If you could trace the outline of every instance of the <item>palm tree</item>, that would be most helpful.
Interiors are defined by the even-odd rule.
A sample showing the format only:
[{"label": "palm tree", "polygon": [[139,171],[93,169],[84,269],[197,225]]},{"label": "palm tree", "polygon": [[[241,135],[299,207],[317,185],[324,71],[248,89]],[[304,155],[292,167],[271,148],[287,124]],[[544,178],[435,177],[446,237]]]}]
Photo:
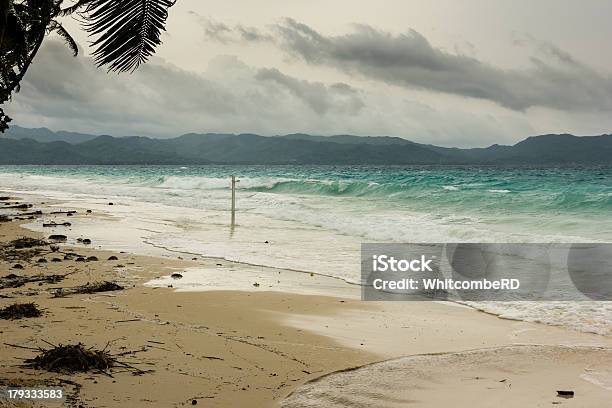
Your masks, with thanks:
[{"label": "palm tree", "polygon": [[[133,72],[153,54],[156,46],[160,44],[160,33],[164,30],[169,8],[175,3],[171,0],[0,0],[0,104],[7,102],[13,93],[19,91],[19,85],[31,64],[46,36],[53,31],[63,38],[76,57],[79,50],[75,41],[59,20],[62,17],[78,15],[84,29],[94,40],[91,45],[94,49],[92,54],[97,65],[116,72]],[[0,109],[0,133],[6,130],[11,119]]]}]

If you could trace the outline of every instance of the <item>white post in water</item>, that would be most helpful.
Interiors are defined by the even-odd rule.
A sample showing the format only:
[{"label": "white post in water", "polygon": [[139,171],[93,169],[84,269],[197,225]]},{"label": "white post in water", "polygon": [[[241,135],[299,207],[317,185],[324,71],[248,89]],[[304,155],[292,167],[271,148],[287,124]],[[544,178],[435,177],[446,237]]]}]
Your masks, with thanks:
[{"label": "white post in water", "polygon": [[231,177],[231,221],[232,227],[235,223],[235,208],[236,210],[235,203],[235,193],[236,183],[239,182],[233,174]]}]

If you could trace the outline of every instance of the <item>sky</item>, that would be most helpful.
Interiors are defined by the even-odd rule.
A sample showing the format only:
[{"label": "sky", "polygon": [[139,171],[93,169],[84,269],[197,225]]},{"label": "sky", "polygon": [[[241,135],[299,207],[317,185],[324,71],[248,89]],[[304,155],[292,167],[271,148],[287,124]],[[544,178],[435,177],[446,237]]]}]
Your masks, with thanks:
[{"label": "sky", "polygon": [[167,30],[155,56],[133,74],[108,73],[92,64],[87,38],[75,20],[67,19],[63,22],[79,43],[81,53],[75,59],[62,41],[52,33],[46,41],[7,110],[17,125],[100,134],[174,137],[187,132],[254,133],[271,136],[292,133],[397,136],[423,143],[462,147],[512,144],[532,135],[558,133],[585,135],[612,133],[612,55],[610,49],[612,4],[609,0],[543,0],[535,1],[519,0],[262,0],[179,0],[169,11]]}]

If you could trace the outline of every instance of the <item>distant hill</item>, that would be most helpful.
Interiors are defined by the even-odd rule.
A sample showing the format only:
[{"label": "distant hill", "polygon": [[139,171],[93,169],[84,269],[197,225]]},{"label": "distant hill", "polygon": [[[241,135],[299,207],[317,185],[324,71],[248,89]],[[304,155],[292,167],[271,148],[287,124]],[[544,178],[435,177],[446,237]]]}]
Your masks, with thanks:
[{"label": "distant hill", "polygon": [[269,137],[252,134],[187,134],[171,139],[154,139],[143,137],[124,137],[98,136],[67,132],[54,132],[48,129],[27,129],[14,126],[7,137],[0,136],[0,164],[94,164],[98,165],[143,164],[315,164],[361,165],[463,164],[546,165],[553,164],[612,165],[612,135],[593,136],[547,135],[530,137],[512,146],[495,145],[485,148],[460,149],[415,143],[401,138],[384,136],[378,137],[363,137],[350,135],[318,136],[303,134]]},{"label": "distant hill", "polygon": [[85,134],[72,132],[62,131],[55,132],[47,128],[24,128],[13,124],[5,133],[0,135],[0,137],[5,137],[11,139],[30,139],[44,143],[56,141],[61,141],[71,143],[80,143],[86,141],[96,139],[96,135]]}]

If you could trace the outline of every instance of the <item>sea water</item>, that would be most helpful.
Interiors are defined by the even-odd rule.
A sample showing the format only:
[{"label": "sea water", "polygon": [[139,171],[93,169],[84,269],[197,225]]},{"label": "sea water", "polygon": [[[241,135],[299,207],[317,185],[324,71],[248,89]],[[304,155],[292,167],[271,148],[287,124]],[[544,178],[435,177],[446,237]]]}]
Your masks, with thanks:
[{"label": "sea water", "polygon": [[[388,166],[19,166],[2,166],[0,170],[0,190],[37,193],[75,204],[115,202],[111,213],[134,225],[139,232],[132,239],[139,240],[140,248],[159,249],[220,258],[246,263],[329,275],[351,283],[360,282],[360,242],[612,242],[612,167]],[[605,302],[538,302],[472,304],[478,308],[510,318],[565,325],[581,330],[612,335],[612,304]],[[238,177],[236,226],[230,226],[230,178],[233,174]]]}]

